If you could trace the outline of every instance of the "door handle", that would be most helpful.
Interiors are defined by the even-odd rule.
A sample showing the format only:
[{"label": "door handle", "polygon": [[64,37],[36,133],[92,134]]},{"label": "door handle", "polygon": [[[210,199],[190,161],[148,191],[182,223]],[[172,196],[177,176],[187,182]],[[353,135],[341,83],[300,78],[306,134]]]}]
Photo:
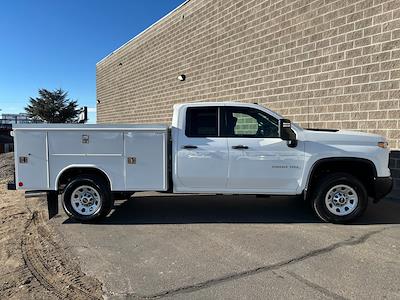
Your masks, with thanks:
[{"label": "door handle", "polygon": [[194,145],[184,145],[183,148],[186,149],[197,149],[198,147]]},{"label": "door handle", "polygon": [[233,149],[248,149],[249,147],[245,145],[235,145],[237,146],[232,146]]}]

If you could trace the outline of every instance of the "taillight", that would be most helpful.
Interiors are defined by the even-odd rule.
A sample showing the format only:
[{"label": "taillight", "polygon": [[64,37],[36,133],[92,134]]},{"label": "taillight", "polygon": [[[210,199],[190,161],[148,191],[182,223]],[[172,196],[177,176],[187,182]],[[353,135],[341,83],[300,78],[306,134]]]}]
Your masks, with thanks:
[{"label": "taillight", "polygon": [[20,181],[18,184],[19,187],[22,187],[23,186],[23,182]]}]

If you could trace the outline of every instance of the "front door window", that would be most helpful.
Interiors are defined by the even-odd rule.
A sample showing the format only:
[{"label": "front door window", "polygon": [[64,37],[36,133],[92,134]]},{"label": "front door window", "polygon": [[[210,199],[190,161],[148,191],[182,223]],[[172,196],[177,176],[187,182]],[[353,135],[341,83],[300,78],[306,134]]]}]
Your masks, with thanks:
[{"label": "front door window", "polygon": [[256,138],[279,138],[279,133],[278,120],[263,112],[252,108],[242,108],[238,107],[236,108],[226,108],[224,111],[222,132],[222,136],[227,137]]}]

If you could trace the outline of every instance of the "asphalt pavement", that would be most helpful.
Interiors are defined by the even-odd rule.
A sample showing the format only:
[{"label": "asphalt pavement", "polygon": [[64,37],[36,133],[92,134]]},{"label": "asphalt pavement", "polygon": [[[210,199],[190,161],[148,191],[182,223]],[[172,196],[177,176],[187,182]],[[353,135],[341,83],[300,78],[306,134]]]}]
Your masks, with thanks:
[{"label": "asphalt pavement", "polygon": [[400,201],[384,200],[377,204],[371,203],[365,215],[356,223],[349,225],[334,225],[320,222],[306,204],[299,198],[278,197],[178,195],[139,193],[127,201],[118,201],[112,214],[100,224],[81,224],[69,219],[63,214],[58,218],[52,220],[76,256],[84,272],[95,277],[102,283],[106,298],[127,299],[289,299],[400,299]]}]

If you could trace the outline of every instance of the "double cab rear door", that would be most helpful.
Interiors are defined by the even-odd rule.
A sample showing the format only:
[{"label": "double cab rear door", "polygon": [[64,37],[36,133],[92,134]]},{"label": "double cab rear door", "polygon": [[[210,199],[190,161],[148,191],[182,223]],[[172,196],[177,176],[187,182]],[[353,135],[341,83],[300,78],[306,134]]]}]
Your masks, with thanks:
[{"label": "double cab rear door", "polygon": [[179,130],[176,158],[176,177],[175,188],[177,192],[203,192],[246,193],[297,194],[304,165],[304,146],[301,140],[295,148],[288,147],[287,142],[279,138],[279,127],[277,119],[263,110],[250,107],[238,106],[201,106],[186,108],[185,128]]}]

